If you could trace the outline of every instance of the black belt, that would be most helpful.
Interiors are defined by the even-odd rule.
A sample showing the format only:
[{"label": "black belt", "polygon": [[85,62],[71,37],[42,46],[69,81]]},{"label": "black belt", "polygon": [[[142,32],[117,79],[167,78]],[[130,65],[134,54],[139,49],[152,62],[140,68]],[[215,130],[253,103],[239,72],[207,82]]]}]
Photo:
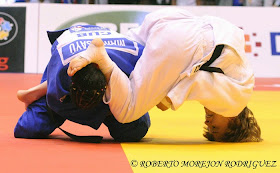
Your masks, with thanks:
[{"label": "black belt", "polygon": [[57,114],[51,109],[47,106],[48,113],[52,118],[52,119],[57,126],[59,127],[56,128],[58,128],[64,133],[72,139],[79,142],[97,143],[100,143],[102,141],[103,137],[101,136],[78,136],[70,133],[64,130],[57,125],[57,121],[55,115],[58,116],[60,115]]},{"label": "black belt", "polygon": [[83,142],[94,143],[100,143],[103,138],[102,136],[78,136],[70,133],[66,131],[59,127],[58,127],[60,130],[72,139],[79,142]]},{"label": "black belt", "polygon": [[224,74],[224,73],[220,68],[214,67],[210,67],[211,64],[220,56],[222,51],[224,47],[224,45],[220,45],[216,46],[216,47],[209,61],[208,61],[204,64],[201,66],[199,70],[201,70],[209,72],[215,72]]}]

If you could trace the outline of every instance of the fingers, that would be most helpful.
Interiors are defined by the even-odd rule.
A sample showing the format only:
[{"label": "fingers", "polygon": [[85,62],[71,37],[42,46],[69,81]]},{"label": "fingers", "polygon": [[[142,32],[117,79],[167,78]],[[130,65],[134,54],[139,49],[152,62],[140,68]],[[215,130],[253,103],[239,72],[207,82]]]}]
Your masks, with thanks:
[{"label": "fingers", "polygon": [[83,68],[80,66],[76,67],[75,64],[74,66],[72,62],[72,65],[70,61],[70,64],[67,70],[67,72],[70,77],[74,75],[75,73],[81,69]]},{"label": "fingers", "polygon": [[73,76],[76,72],[80,70],[84,67],[90,63],[88,60],[82,57],[77,57],[73,59],[70,62],[69,66],[67,70],[67,74],[70,76]]},{"label": "fingers", "polygon": [[72,76],[78,71],[77,68],[74,68],[69,65],[67,72],[70,77]]},{"label": "fingers", "polygon": [[92,44],[96,47],[103,47],[104,45],[104,44],[101,38],[96,38],[92,40],[91,44]]},{"label": "fingers", "polygon": [[67,70],[67,74],[71,77],[72,76],[78,71],[80,70],[87,65],[92,62],[95,62],[100,61],[98,60],[106,55],[106,51],[102,39],[98,38],[94,39],[93,39],[87,50],[81,53],[80,56],[75,58],[71,60],[69,66]]},{"label": "fingers", "polygon": [[97,63],[101,58],[103,56],[107,53],[106,52],[103,41],[99,38],[94,38],[96,39],[93,39],[91,43],[89,45],[86,51],[83,52],[79,55],[82,57],[93,63]]},{"label": "fingers", "polygon": [[168,109],[168,107],[167,107],[163,104],[161,102],[155,106],[158,106],[156,107],[162,110],[163,111],[169,110]]}]

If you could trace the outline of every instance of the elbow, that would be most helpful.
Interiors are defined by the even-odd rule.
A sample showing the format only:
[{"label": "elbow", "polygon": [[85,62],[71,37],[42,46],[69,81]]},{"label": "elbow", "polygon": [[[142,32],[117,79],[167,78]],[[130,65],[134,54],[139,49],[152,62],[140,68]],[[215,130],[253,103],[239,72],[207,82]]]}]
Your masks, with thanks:
[{"label": "elbow", "polygon": [[132,122],[134,120],[131,120],[131,118],[133,115],[134,114],[130,114],[126,111],[122,110],[117,112],[113,110],[111,110],[112,113],[115,118],[118,122],[123,124]]},{"label": "elbow", "polygon": [[144,115],[142,114],[144,113],[140,112],[133,110],[134,111],[129,110],[131,111],[126,111],[125,113],[125,111],[115,114],[113,113],[114,116],[117,121],[123,124],[128,123],[130,123],[137,120]]},{"label": "elbow", "polygon": [[[130,103],[129,104],[119,105],[109,105],[110,107],[110,109],[115,118],[118,122],[123,124],[128,123],[130,123],[140,118],[143,114],[142,112],[133,101],[126,101]],[[122,107],[122,108],[119,107],[123,106]]]}]

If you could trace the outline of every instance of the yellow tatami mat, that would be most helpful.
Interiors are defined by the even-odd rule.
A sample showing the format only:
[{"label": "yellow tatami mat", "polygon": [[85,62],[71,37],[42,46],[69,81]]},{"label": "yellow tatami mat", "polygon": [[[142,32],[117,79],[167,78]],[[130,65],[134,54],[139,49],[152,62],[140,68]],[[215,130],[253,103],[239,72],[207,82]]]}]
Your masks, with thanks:
[{"label": "yellow tatami mat", "polygon": [[272,173],[280,173],[280,91],[255,91],[248,106],[253,112],[262,130],[262,134],[263,142],[255,143],[229,143],[209,142],[202,136],[204,123],[204,111],[202,106],[195,102],[186,102],[179,110],[175,111],[170,110],[163,112],[154,107],[150,112],[152,125],[148,133],[141,143],[123,143],[122,146],[134,172],[151,172],[155,173],[170,172],[188,172],[192,173],[201,172],[224,172],[228,173],[233,172],[249,172]]}]

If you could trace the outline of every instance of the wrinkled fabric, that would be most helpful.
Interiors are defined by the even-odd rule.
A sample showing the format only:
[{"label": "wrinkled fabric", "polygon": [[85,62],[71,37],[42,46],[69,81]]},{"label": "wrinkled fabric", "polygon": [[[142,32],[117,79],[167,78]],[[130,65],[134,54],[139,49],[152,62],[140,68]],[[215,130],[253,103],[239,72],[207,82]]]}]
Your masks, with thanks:
[{"label": "wrinkled fabric", "polygon": [[[145,46],[142,56],[136,64],[135,68],[128,79],[116,65],[113,69],[105,96],[104,102],[109,105],[112,112],[118,121],[125,123],[133,121],[139,118],[142,114],[169,97],[171,101],[171,108],[176,111],[185,101],[192,100],[200,102],[203,106],[216,113],[228,117],[237,116],[244,108],[247,104],[253,91],[254,81],[254,76],[253,71],[247,61],[244,48],[245,44],[244,35],[243,31],[239,28],[228,22],[220,18],[209,16],[197,17],[185,10],[176,8],[167,8],[148,14],[140,27],[130,30],[128,36]],[[225,45],[224,49],[221,55],[211,66],[221,68],[226,74],[213,73],[202,71],[194,72],[197,67],[207,62],[210,58],[216,46],[221,44]]]},{"label": "wrinkled fabric", "polygon": [[[128,39],[117,33],[101,27],[88,25],[89,26],[76,26],[55,32],[50,32],[48,33],[52,46],[52,56],[43,75],[41,82],[48,81],[48,88],[46,97],[43,97],[28,106],[27,110],[21,116],[15,128],[14,133],[15,137],[28,138],[41,138],[46,137],[54,131],[58,126],[62,125],[65,120],[69,120],[76,123],[89,126],[97,130],[103,122],[109,130],[113,138],[119,141],[138,141],[144,137],[150,126],[150,119],[148,113],[143,113],[144,116],[132,123],[126,124],[122,124],[115,120],[108,106],[102,102],[95,107],[89,110],[82,110],[77,108],[71,101],[63,101],[61,98],[66,95],[69,95],[69,87],[72,79],[67,74],[67,70],[70,60],[85,50],[91,40],[97,36],[100,36],[104,42],[108,53],[110,57],[126,75],[129,75],[133,69],[143,50],[143,46],[136,42]],[[47,106],[55,112],[55,117],[51,117],[47,111]],[[104,39],[102,36],[104,33]]]}]

